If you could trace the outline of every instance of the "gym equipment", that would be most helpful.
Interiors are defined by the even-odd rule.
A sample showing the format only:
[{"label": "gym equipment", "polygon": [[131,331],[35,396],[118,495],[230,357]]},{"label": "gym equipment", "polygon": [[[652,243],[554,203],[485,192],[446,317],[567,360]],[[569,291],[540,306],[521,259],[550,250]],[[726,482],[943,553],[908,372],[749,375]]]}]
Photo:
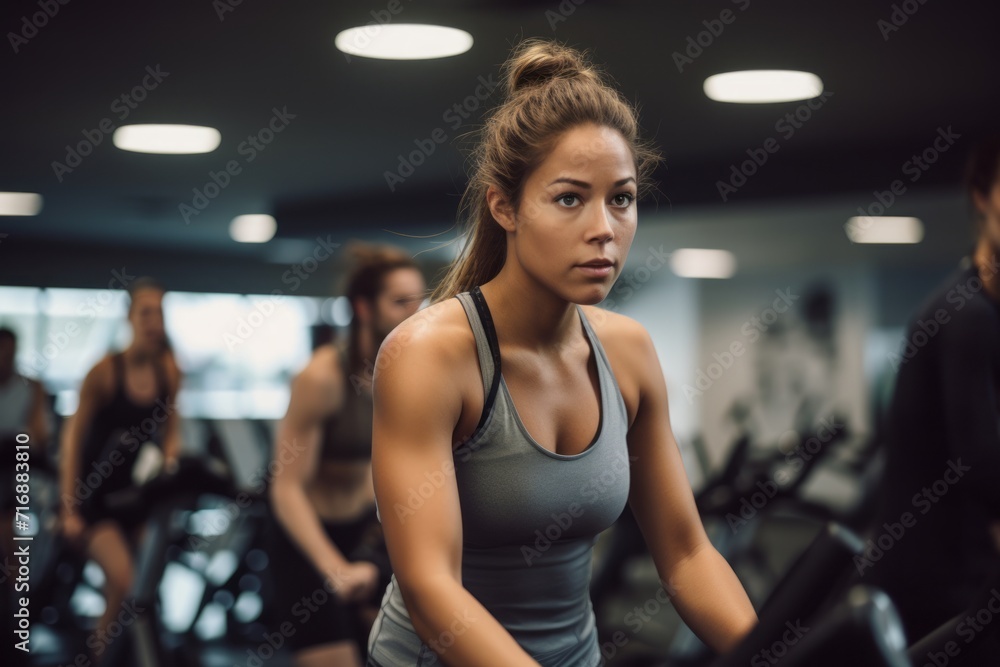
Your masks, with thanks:
[{"label": "gym equipment", "polygon": [[[913,665],[935,664],[948,665],[953,667],[978,666],[985,652],[1000,651],[997,640],[1000,627],[1000,572],[999,570],[972,603],[962,612],[942,624],[938,628],[911,644],[907,652]],[[1000,653],[993,653],[993,659],[1000,660]]]},{"label": "gym equipment", "polygon": [[122,606],[121,622],[104,637],[92,634],[101,611],[85,614],[79,600],[89,598],[92,609],[101,599],[102,572],[67,544],[55,525],[59,507],[56,472],[32,468],[32,494],[42,527],[33,546],[36,555],[32,562],[32,642],[31,665],[69,665],[100,650],[103,667],[175,667],[253,664],[253,657],[272,667],[289,665],[282,638],[268,640],[267,610],[272,588],[265,543],[270,516],[265,496],[236,489],[226,464],[210,457],[204,459],[182,458],[176,470],[106,496],[107,506],[117,513],[128,507],[144,520],[146,532],[135,554],[134,588]]},{"label": "gym equipment", "polygon": [[[821,438],[808,433],[800,435],[797,447],[789,454],[779,451],[760,458],[750,458],[751,440],[749,433],[744,433],[737,439],[721,472],[707,482],[695,498],[707,533],[714,546],[729,563],[740,578],[752,600],[756,602],[772,594],[782,575],[772,568],[756,537],[763,518],[783,508],[817,526],[835,519],[835,513],[825,506],[802,499],[798,493],[808,479],[848,436],[846,429],[839,429]],[[672,639],[668,652],[671,664],[695,667],[706,664],[711,658],[710,651],[686,625],[681,625]],[[814,441],[822,444],[815,452],[810,449],[808,444]]]},{"label": "gym equipment", "polygon": [[[829,522],[789,568],[760,608],[758,625],[735,647],[725,655],[699,663],[711,667],[730,667],[774,664],[779,658],[782,665],[806,666],[861,665],[876,667],[910,667],[902,625],[891,601],[882,591],[858,585],[840,596],[831,589],[831,582],[851,566],[854,557],[862,552],[864,545],[858,536],[845,527]],[[660,661],[640,663],[674,667],[677,661]]]},{"label": "gym equipment", "polygon": [[[867,667],[911,667],[905,648],[905,638],[901,622],[893,604],[883,592],[870,587],[858,586],[851,589],[843,600],[832,610],[806,625],[787,623],[788,630],[775,642],[760,646],[752,655],[750,664],[772,664],[778,660],[785,667],[839,667],[843,665],[863,665]],[[728,655],[713,663],[711,667],[731,667],[748,664]],[[744,650],[739,657],[747,655]],[[776,618],[772,613],[768,618]]]},{"label": "gym equipment", "polygon": [[[200,459],[181,459],[178,470],[158,477],[132,491],[133,498],[120,497],[119,502],[141,502],[149,512],[145,538],[136,555],[135,583],[128,602],[134,609],[155,611],[138,615],[125,629],[132,642],[115,641],[108,643],[105,666],[180,667],[251,664],[254,660],[276,667],[290,664],[288,653],[282,650],[283,638],[273,639],[261,619],[264,605],[267,558],[256,542],[270,516],[264,498],[236,490],[225,470]],[[172,605],[166,598],[164,588],[183,587],[189,594]]]}]

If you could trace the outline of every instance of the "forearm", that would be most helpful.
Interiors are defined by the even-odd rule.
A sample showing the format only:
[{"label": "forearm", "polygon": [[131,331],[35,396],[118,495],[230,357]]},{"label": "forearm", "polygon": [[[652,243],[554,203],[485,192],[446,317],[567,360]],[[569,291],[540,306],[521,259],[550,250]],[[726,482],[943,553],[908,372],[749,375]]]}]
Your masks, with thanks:
[{"label": "forearm", "polygon": [[743,586],[726,560],[709,542],[691,556],[677,564],[666,576],[674,606],[684,621],[700,639],[718,653],[724,654],[734,647],[757,623],[757,616]]},{"label": "forearm", "polygon": [[344,555],[325,533],[318,515],[315,509],[308,499],[300,484],[283,482],[274,484],[271,490],[271,496],[274,513],[291,538],[307,556],[317,569],[323,571],[345,567],[349,563]]},{"label": "forearm", "polygon": [[33,458],[45,456],[48,450],[47,442],[48,438],[47,428],[43,425],[38,425],[33,423],[28,426],[27,433],[30,439]]},{"label": "forearm", "polygon": [[442,663],[450,667],[538,667],[538,663],[516,642],[512,636],[467,589],[450,577],[442,578],[411,589],[403,594],[415,631],[424,643],[438,654]]},{"label": "forearm", "polygon": [[173,380],[172,387],[167,400],[166,419],[162,452],[164,459],[164,467],[169,470],[179,459],[182,447],[181,426],[181,418],[178,412],[178,394],[181,381],[179,371],[177,377]]},{"label": "forearm", "polygon": [[76,512],[82,500],[76,497],[74,483],[79,473],[80,461],[78,431],[75,417],[71,417],[65,425],[59,455],[59,469],[61,498],[62,500],[60,509],[64,512]]},{"label": "forearm", "polygon": [[47,447],[47,442],[49,437],[48,426],[45,416],[45,412],[41,408],[37,408],[32,411],[28,426],[28,432],[35,455],[41,456],[45,454]]},{"label": "forearm", "polygon": [[168,467],[177,461],[180,455],[181,446],[181,442],[179,429],[175,428],[170,431],[164,439],[163,448],[164,466]]}]

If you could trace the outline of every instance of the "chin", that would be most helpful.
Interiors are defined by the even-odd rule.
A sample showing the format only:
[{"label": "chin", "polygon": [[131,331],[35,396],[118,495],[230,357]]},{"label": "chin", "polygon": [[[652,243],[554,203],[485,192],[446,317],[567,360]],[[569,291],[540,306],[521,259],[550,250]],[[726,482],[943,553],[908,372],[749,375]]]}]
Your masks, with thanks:
[{"label": "chin", "polygon": [[584,286],[575,290],[573,295],[568,300],[581,305],[595,305],[603,301],[608,295],[610,291],[610,287],[605,287],[603,284],[593,284]]}]

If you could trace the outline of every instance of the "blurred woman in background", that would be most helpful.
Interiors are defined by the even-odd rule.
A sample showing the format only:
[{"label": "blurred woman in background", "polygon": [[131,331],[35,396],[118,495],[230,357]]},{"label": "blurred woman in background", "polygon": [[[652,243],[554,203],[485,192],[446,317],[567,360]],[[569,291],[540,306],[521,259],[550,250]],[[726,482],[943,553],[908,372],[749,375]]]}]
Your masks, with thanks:
[{"label": "blurred woman in background", "polygon": [[[66,539],[96,562],[105,573],[105,611],[95,631],[98,648],[108,645],[103,633],[117,614],[133,582],[133,553],[142,519],[141,508],[121,508],[107,504],[110,495],[134,485],[133,471],[140,454],[149,442],[161,448],[165,469],[173,468],[181,449],[178,417],[174,403],[182,378],[167,344],[162,307],[164,288],[150,278],[138,278],[129,288],[128,320],[134,337],[126,350],[103,357],[86,375],[79,393],[78,409],[64,424],[60,448],[61,526]],[[94,658],[100,660],[100,648]]]},{"label": "blurred woman in background", "polygon": [[[376,512],[371,470],[372,405],[371,382],[374,357],[386,335],[418,309],[425,296],[425,282],[417,264],[405,253],[389,246],[353,245],[355,265],[347,277],[346,296],[353,310],[349,340],[345,343],[319,346],[308,364],[293,381],[288,411],[278,430],[273,456],[282,463],[270,486],[273,509],[280,525],[272,552],[277,582],[276,623],[292,620],[296,633],[288,639],[300,666],[318,665],[361,666],[367,657],[366,640],[383,591],[391,574]],[[296,603],[322,588],[335,594],[303,623],[294,613]]]}]

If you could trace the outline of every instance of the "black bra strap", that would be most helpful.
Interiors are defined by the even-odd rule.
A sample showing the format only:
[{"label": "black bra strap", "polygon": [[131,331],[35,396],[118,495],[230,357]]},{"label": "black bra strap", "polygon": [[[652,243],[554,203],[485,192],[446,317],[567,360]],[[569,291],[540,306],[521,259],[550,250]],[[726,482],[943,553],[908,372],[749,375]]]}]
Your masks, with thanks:
[{"label": "black bra strap", "polygon": [[118,352],[112,355],[112,360],[114,372],[115,392],[125,393],[125,371],[124,352]]},{"label": "black bra strap", "polygon": [[501,360],[499,346],[495,328],[490,311],[480,288],[476,286],[471,291],[471,295],[476,306],[482,324],[485,331],[492,356],[494,369],[491,389],[486,399],[480,421],[476,428],[477,432],[483,426],[490,412],[499,388],[501,373]]},{"label": "black bra strap", "polygon": [[153,361],[154,370],[157,380],[160,396],[165,397],[169,396],[170,392],[170,388],[165,369],[158,358]]},{"label": "black bra strap", "polygon": [[491,313],[479,286],[475,286],[472,291],[472,295],[488,338],[487,339],[492,353],[496,375],[499,375],[501,360],[497,336]]}]

